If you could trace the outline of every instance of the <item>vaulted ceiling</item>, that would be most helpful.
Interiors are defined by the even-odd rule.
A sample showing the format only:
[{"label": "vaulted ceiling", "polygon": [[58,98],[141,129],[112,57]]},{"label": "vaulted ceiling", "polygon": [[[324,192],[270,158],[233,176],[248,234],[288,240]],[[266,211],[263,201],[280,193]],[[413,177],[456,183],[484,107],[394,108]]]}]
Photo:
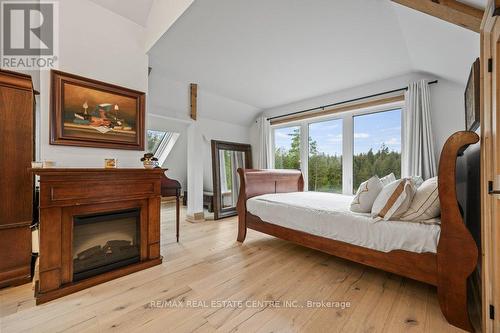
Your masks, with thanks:
[{"label": "vaulted ceiling", "polygon": [[[386,0],[250,0],[196,0],[192,4],[150,51],[150,65],[173,84],[196,82],[204,92],[248,105],[256,111],[412,72],[423,72],[465,85],[471,63],[479,54],[479,34]],[[90,0],[145,27],[149,13],[155,0]],[[465,3],[483,9],[488,0],[460,0]]]},{"label": "vaulted ceiling", "polygon": [[[465,85],[470,65],[479,53],[479,34],[386,0],[316,0],[312,1],[292,0],[219,0],[205,1],[197,0],[191,6],[164,35],[150,52],[150,59],[155,70],[160,70],[171,79],[183,82],[196,82],[210,92],[260,108],[268,108],[315,96],[388,78],[414,71],[428,72],[440,77]],[[474,5],[481,6],[478,0],[471,1]]]},{"label": "vaulted ceiling", "polygon": [[154,1],[155,0],[89,0],[126,18],[144,27],[146,26],[147,20]]}]

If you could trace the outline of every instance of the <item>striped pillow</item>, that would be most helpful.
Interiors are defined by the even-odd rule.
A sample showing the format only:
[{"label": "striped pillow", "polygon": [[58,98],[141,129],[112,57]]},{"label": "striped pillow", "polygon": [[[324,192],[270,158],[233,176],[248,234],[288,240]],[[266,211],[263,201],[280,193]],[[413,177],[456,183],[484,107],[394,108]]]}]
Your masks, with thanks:
[{"label": "striped pillow", "polygon": [[440,215],[440,206],[438,188],[438,178],[434,177],[427,180],[418,188],[413,200],[408,210],[401,216],[400,220],[407,221],[417,221],[424,222],[427,220],[434,219]]},{"label": "striped pillow", "polygon": [[404,178],[404,179],[397,180],[385,186],[379,194],[374,203],[372,209],[372,216],[375,218],[387,220],[392,219],[397,219],[406,212],[410,205],[415,194],[416,190],[413,180]]}]

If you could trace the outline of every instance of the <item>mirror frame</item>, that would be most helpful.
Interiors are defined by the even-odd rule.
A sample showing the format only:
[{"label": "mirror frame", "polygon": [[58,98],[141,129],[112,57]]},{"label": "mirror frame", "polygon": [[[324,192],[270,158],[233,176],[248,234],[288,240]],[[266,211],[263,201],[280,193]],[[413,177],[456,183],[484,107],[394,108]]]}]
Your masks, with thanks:
[{"label": "mirror frame", "polygon": [[221,206],[221,197],[220,174],[219,170],[220,168],[220,159],[219,150],[225,150],[240,151],[245,153],[245,169],[252,169],[252,153],[250,144],[246,144],[222,141],[215,140],[211,140],[212,154],[212,168],[213,190],[214,220],[237,215],[236,206],[224,209]]}]

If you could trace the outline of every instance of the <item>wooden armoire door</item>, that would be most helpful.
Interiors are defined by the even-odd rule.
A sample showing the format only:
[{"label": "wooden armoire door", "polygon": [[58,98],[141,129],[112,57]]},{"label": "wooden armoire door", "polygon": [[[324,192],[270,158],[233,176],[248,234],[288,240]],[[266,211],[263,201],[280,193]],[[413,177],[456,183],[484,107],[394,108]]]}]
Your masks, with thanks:
[{"label": "wooden armoire door", "polygon": [[31,257],[31,234],[30,227],[33,217],[33,176],[30,171],[31,163],[34,159],[34,94],[31,77],[26,75],[0,70],[0,287],[17,284],[29,281],[30,277]]},{"label": "wooden armoire door", "polygon": [[481,30],[481,60],[482,64],[481,79],[481,189],[482,217],[483,269],[482,273],[483,283],[483,332],[500,332],[500,326],[500,275],[500,195],[498,191],[500,185],[500,69],[500,0],[490,0],[486,8]]}]

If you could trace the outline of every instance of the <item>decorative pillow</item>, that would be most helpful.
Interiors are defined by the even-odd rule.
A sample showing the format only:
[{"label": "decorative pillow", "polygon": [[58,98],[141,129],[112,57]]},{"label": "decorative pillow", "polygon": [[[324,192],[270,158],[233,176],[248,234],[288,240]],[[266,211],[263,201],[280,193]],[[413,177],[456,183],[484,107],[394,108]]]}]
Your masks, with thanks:
[{"label": "decorative pillow", "polygon": [[400,220],[407,221],[419,221],[424,222],[427,220],[434,219],[440,215],[440,206],[438,188],[438,178],[434,177],[427,180],[418,188],[409,208],[401,217]]},{"label": "decorative pillow", "polygon": [[394,181],[384,187],[377,197],[373,205],[371,213],[373,217],[380,218],[386,220],[393,219],[397,219],[407,211],[411,203],[416,191],[415,185],[411,179],[404,178],[399,180]]},{"label": "decorative pillow", "polygon": [[424,182],[421,176],[413,176],[411,177],[410,177],[414,183],[414,185],[416,186],[417,190],[423,183]]},{"label": "decorative pillow", "polygon": [[381,181],[381,182],[383,186],[385,186],[396,180],[394,173],[390,173],[392,174],[387,175],[379,180]]},{"label": "decorative pillow", "polygon": [[368,180],[364,182],[360,185],[352,202],[350,206],[351,211],[359,213],[367,213],[371,212],[372,206],[375,200],[383,187],[382,183],[377,176],[373,176]]}]

